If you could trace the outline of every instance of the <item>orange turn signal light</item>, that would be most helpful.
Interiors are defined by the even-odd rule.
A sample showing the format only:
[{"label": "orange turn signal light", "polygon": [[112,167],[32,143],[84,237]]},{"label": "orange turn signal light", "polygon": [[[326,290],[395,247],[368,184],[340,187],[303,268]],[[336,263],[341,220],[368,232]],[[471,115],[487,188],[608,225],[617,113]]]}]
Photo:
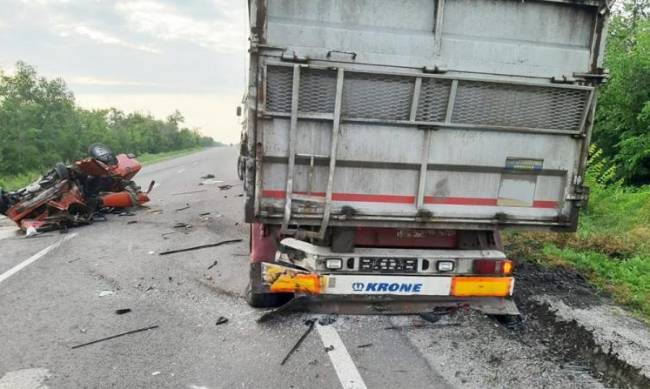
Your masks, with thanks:
[{"label": "orange turn signal light", "polygon": [[510,295],[513,278],[509,277],[452,277],[451,292],[451,296],[462,297],[505,297]]},{"label": "orange turn signal light", "polygon": [[296,274],[286,273],[279,276],[270,286],[270,291],[277,293],[297,293],[318,294],[321,290],[321,286],[320,277],[316,274],[302,274],[300,273]]}]

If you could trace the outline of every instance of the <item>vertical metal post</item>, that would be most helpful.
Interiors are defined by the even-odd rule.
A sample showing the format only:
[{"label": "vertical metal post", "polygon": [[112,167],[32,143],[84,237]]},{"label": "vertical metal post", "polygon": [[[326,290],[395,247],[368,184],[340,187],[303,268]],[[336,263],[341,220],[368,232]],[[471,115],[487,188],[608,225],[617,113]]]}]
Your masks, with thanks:
[{"label": "vertical metal post", "polygon": [[411,100],[411,108],[409,120],[412,122],[416,120],[417,111],[419,102],[420,93],[421,89],[422,79],[421,77],[416,77],[415,82],[412,99]]},{"label": "vertical metal post", "polygon": [[334,177],[336,165],[337,149],[341,115],[342,94],[344,81],[344,72],[343,68],[338,68],[337,79],[333,123],[331,137],[331,139],[329,174],[326,192],[324,209],[323,210],[323,217],[319,232],[319,239],[323,239],[328,225],[331,211],[331,207],[333,187]]},{"label": "vertical metal post", "polygon": [[445,119],[445,123],[451,123],[451,121],[453,113],[453,109],[457,92],[458,82],[458,80],[453,80],[451,85]]},{"label": "vertical metal post", "polygon": [[296,146],[298,116],[300,77],[300,65],[294,65],[293,70],[292,89],[291,112],[289,134],[288,157],[288,164],[286,188],[285,209],[281,231],[286,233],[287,231],[289,222],[291,218],[292,202],[293,182],[294,182]]},{"label": "vertical metal post", "polygon": [[313,189],[314,168],[314,155],[310,155],[310,161],[309,180],[308,192],[307,195],[310,196],[312,195]]},{"label": "vertical metal post", "polygon": [[420,210],[423,206],[424,200],[424,195],[426,184],[426,179],[428,171],[428,166],[431,144],[432,130],[428,128],[423,131],[424,132],[424,136],[421,162],[419,180],[418,191],[416,199],[416,208]]},{"label": "vertical metal post", "polygon": [[434,53],[437,57],[440,55],[442,35],[443,25],[443,21],[445,0],[436,0],[435,16],[434,25]]}]

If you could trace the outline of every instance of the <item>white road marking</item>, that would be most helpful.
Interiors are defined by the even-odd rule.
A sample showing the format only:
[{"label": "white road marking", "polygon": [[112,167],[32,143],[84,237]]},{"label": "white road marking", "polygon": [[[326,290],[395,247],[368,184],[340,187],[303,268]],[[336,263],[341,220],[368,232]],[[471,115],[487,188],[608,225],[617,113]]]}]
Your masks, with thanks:
[{"label": "white road marking", "polygon": [[344,389],[367,389],[367,388],[357,368],[348,352],[337,331],[332,325],[322,326],[317,323],[316,328],[326,349],[329,349],[328,354],[337,374],[341,384]]},{"label": "white road marking", "polygon": [[15,266],[2,274],[0,274],[0,283],[4,281],[24,268],[28,266],[41,258],[51,251],[59,247],[62,243],[75,237],[78,234],[74,233],[68,235],[62,239],[55,243],[45,248],[24,261]]},{"label": "white road marking", "polygon": [[0,378],[0,389],[44,389],[49,387],[44,384],[45,379],[50,376],[50,372],[46,369],[42,368],[30,368],[9,372],[8,372]]}]

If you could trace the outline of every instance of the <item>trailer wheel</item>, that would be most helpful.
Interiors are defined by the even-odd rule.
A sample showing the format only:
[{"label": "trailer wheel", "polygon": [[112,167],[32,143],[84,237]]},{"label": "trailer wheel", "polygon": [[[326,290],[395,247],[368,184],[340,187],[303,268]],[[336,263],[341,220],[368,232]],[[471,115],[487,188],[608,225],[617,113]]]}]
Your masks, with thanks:
[{"label": "trailer wheel", "polygon": [[261,288],[262,281],[261,278],[261,268],[262,264],[258,262],[259,263],[252,263],[250,268],[249,281],[245,293],[246,300],[251,307],[260,308],[271,308],[278,307],[290,301],[293,297],[293,293],[265,293],[260,291],[265,289]]},{"label": "trailer wheel", "polygon": [[290,301],[294,296],[290,293],[254,293],[250,284],[250,282],[246,289],[246,293],[245,294],[247,303],[252,307],[257,308],[273,308],[281,306]]}]

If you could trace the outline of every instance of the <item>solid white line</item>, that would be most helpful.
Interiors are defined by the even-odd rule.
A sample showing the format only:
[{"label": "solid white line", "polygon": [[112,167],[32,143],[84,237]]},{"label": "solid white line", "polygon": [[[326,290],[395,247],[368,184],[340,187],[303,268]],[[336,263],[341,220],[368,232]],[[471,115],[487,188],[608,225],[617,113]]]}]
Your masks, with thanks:
[{"label": "solid white line", "polygon": [[338,333],[332,325],[322,326],[317,323],[316,327],[319,334],[325,347],[331,350],[327,352],[334,367],[341,384],[344,389],[367,389],[367,388],[362,378]]},{"label": "solid white line", "polygon": [[68,235],[62,239],[55,243],[45,248],[24,261],[15,266],[4,273],[0,275],[0,283],[4,281],[24,268],[28,266],[41,258],[51,251],[59,247],[62,243],[75,237],[78,234],[74,233]]}]

